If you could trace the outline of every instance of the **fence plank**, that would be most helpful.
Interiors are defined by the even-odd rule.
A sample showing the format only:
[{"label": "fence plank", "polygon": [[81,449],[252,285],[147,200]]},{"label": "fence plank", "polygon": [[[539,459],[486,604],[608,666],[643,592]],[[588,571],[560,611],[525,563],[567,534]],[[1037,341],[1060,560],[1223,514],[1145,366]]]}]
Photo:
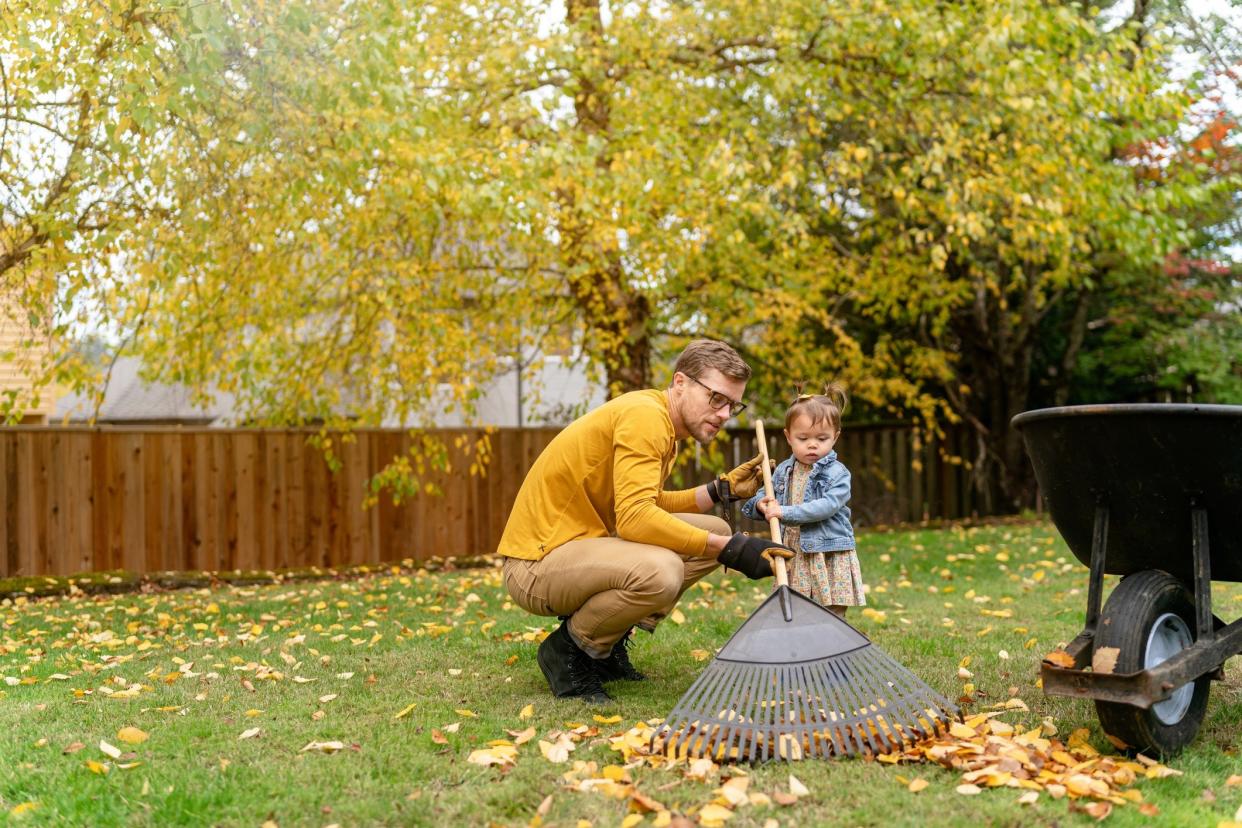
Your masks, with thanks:
[{"label": "fence plank", "polygon": [[0,575],[13,575],[18,567],[18,548],[16,528],[18,515],[16,465],[15,459],[10,459],[14,452],[15,435],[0,433]]}]

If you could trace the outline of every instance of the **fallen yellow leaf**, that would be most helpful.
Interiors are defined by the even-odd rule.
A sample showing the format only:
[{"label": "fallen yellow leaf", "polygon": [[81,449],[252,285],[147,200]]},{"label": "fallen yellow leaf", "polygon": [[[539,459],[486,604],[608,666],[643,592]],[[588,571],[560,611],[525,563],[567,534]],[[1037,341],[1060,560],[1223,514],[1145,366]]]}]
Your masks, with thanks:
[{"label": "fallen yellow leaf", "polygon": [[701,825],[721,824],[734,816],[734,812],[728,808],[714,803],[710,803],[702,808],[699,812],[698,817]]},{"label": "fallen yellow leaf", "polygon": [[300,752],[315,751],[328,754],[337,752],[344,749],[345,745],[339,741],[312,741],[302,748]]},{"label": "fallen yellow leaf", "polygon": [[1075,664],[1073,657],[1063,650],[1059,649],[1046,654],[1043,660],[1051,665],[1068,669],[1074,668]]},{"label": "fallen yellow leaf", "polygon": [[149,737],[147,733],[135,727],[128,726],[118,730],[117,739],[128,744],[140,744],[146,741]]},{"label": "fallen yellow leaf", "polygon": [[416,701],[408,705],[394,715],[393,720],[405,718],[417,705]]},{"label": "fallen yellow leaf", "polygon": [[526,720],[530,718],[534,715],[534,704],[528,704],[520,710],[519,716],[520,720]]}]

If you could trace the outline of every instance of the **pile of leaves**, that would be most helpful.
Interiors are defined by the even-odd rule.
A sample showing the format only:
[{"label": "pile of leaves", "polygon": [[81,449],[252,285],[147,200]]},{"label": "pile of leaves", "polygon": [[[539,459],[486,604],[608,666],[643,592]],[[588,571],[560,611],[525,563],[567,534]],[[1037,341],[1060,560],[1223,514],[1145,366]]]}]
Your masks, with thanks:
[{"label": "pile of leaves", "polygon": [[[888,753],[863,757],[865,761],[888,765],[935,764],[961,775],[955,791],[964,796],[978,795],[993,787],[1019,790],[1018,805],[1033,805],[1044,794],[1055,800],[1066,799],[1070,809],[1103,820],[1117,806],[1135,804],[1146,817],[1159,814],[1157,807],[1144,801],[1142,791],[1133,786],[1139,781],[1182,775],[1178,771],[1140,754],[1133,759],[1100,753],[1089,742],[1089,730],[1081,727],[1062,741],[1053,722],[1046,720],[1031,728],[999,719],[1006,713],[1029,710],[1020,699],[1011,699],[994,709],[952,724],[948,731]],[[550,732],[537,742],[543,758],[552,763],[573,765],[561,775],[561,786],[568,791],[599,794],[628,802],[634,825],[650,814],[655,825],[689,825],[692,817],[699,826],[723,825],[739,807],[789,805],[811,792],[791,773],[788,790],[764,792],[751,789],[751,775],[741,766],[718,764],[708,757],[671,757],[651,746],[661,719],[641,720],[625,731],[602,736],[598,724],[613,724],[621,718],[595,716],[597,725],[567,723],[567,729]],[[639,768],[677,769],[688,779],[721,782],[708,801],[677,814],[653,793],[641,790],[635,772]],[[534,727],[523,731],[510,731],[511,740],[496,740],[470,754],[469,762],[509,770],[517,763],[519,746],[536,738]],[[573,752],[581,743],[606,744],[620,755],[620,763],[601,766],[595,761],[573,760]],[[909,779],[899,773],[895,779],[914,794],[931,786],[927,779]],[[531,824],[539,826],[554,797],[547,796]],[[1240,777],[1229,781],[1230,786],[1242,782]]]}]

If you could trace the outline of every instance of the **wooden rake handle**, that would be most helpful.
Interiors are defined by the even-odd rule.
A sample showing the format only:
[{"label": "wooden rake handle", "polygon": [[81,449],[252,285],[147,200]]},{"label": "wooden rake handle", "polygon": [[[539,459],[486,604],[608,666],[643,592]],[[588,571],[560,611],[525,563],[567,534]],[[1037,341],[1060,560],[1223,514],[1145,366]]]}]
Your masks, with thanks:
[{"label": "wooden rake handle", "polygon": [[[762,420],[755,420],[755,428],[761,459],[761,466],[764,484],[765,494],[771,497],[775,497],[772,483],[766,439]],[[778,586],[788,586],[788,578],[785,559],[776,555],[772,556],[773,566]],[[768,518],[771,540],[776,543],[782,543],[780,519],[774,516]]]}]

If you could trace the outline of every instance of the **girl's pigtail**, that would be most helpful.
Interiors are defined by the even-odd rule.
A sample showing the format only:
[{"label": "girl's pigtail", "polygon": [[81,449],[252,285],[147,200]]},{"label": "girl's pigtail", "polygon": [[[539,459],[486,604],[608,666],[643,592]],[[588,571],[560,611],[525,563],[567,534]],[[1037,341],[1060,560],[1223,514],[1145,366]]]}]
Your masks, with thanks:
[{"label": "girl's pigtail", "polygon": [[848,398],[844,386],[835,382],[824,383],[823,396],[827,398],[837,407],[839,412],[843,412],[848,402]]}]

